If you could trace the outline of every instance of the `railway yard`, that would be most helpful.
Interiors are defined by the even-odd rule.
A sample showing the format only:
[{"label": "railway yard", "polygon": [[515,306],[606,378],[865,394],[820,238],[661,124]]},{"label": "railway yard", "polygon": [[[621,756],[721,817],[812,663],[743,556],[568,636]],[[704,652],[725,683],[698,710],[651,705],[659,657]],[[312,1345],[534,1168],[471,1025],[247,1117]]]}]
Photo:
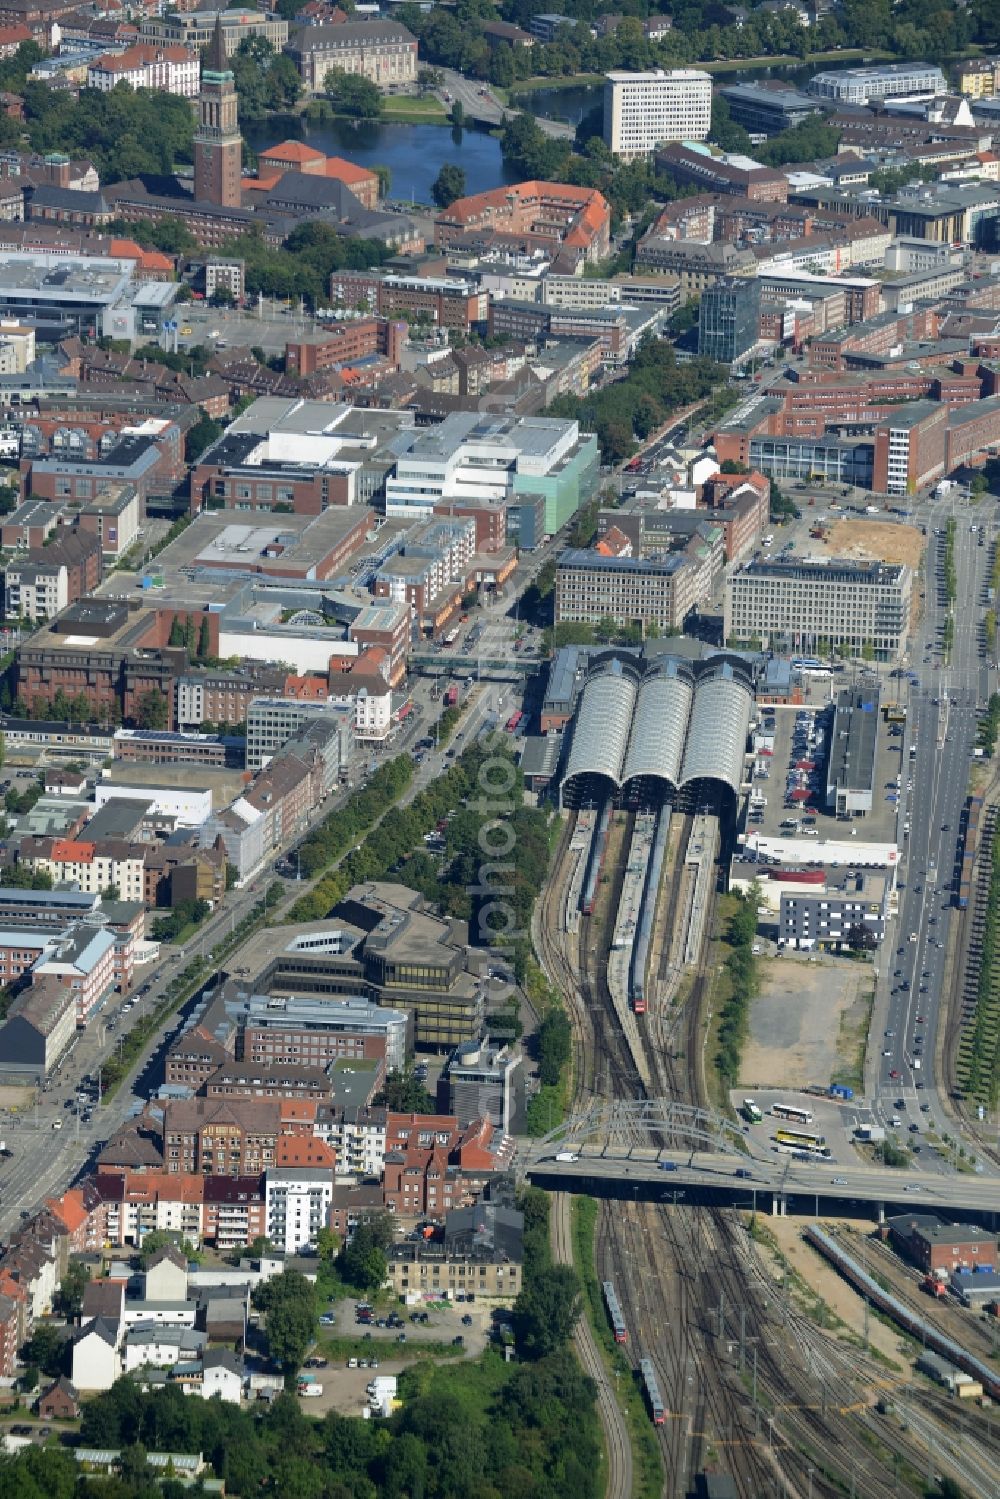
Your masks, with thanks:
[{"label": "railway yard", "polygon": [[[867,1340],[868,1317],[886,1316],[848,1288],[857,1310],[851,1320],[836,1316],[768,1246],[767,1220],[734,1209],[685,1206],[665,1175],[662,1201],[601,1201],[596,1221],[596,1273],[614,1298],[618,1336],[659,1445],[666,1495],[687,1495],[701,1473],[726,1473],[740,1497],[924,1494],[945,1476],[968,1495],[996,1495],[1000,1432],[986,1409],[953,1399],[912,1370],[920,1345],[912,1331],[898,1326],[898,1356],[891,1360]],[[570,1005],[575,1041],[575,1107],[617,1099],[662,1098],[707,1108],[705,1038],[717,953],[699,934],[718,926],[718,874],[729,840],[724,797],[677,811],[671,801],[634,810],[590,807],[567,813],[549,884],[536,912],[534,937],[544,969]],[[844,1229],[836,1240],[920,1319],[914,1325],[938,1330],[984,1362],[994,1357],[996,1338],[976,1317],[923,1295],[916,1277],[860,1223]],[[620,1412],[607,1409],[615,1387],[599,1375],[599,1405],[608,1443],[608,1493],[618,1499],[637,1491],[631,1457],[624,1450]],[[577,1345],[590,1372],[601,1355],[588,1327]],[[664,1136],[635,1142],[668,1149],[684,1142]],[[557,1195],[555,1216],[568,1220],[566,1195]]]}]

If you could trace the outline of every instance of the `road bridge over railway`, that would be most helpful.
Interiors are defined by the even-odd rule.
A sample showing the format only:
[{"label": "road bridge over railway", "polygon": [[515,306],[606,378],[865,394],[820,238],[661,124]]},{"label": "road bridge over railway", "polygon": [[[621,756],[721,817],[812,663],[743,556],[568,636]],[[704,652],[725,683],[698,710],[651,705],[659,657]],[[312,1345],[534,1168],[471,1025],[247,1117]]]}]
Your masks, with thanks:
[{"label": "road bridge over railway", "polygon": [[720,1205],[759,1208],[774,1214],[869,1213],[879,1221],[900,1211],[936,1211],[994,1225],[1000,1221],[1000,1178],[990,1174],[949,1175],[775,1155],[723,1116],[666,1099],[595,1106],[573,1117],[519,1154],[518,1173],[540,1187],[619,1199],[664,1200],[686,1205]]}]

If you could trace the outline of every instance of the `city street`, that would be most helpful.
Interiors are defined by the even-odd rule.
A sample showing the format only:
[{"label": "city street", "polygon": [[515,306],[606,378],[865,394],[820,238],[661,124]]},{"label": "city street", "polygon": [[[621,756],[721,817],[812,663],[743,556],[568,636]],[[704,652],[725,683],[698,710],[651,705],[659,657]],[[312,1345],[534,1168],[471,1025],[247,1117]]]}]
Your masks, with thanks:
[{"label": "city street", "polygon": [[[902,746],[900,795],[897,812],[897,840],[901,850],[899,911],[879,958],[878,994],[872,1024],[865,1080],[876,1118],[884,1123],[902,1114],[897,1101],[902,1099],[908,1112],[901,1128],[917,1123],[921,1132],[930,1125],[939,1135],[955,1128],[938,1092],[944,1090],[935,1068],[938,1027],[945,1022],[946,963],[954,918],[954,881],[960,821],[977,729],[977,705],[986,703],[995,676],[981,654],[978,629],[992,536],[980,547],[971,524],[990,524],[990,511],[952,499],[920,505],[913,518],[927,525],[929,546],[925,568],[925,608],[905,665],[918,680],[900,676],[886,680],[884,692],[906,704],[907,720]],[[953,514],[956,520],[955,553],[957,596],[955,639],[949,662],[944,665],[940,634],[947,612],[943,583],[944,527]],[[938,1155],[922,1150],[921,1169],[948,1169]]]}]

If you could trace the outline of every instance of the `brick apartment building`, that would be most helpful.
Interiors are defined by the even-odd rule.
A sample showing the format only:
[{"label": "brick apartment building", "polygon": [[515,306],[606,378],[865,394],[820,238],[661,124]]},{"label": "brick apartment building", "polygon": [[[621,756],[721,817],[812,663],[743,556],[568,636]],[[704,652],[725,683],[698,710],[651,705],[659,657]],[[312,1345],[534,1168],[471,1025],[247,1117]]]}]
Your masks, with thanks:
[{"label": "brick apartment building", "polygon": [[484,324],[487,316],[488,295],[469,282],[451,278],[398,275],[369,271],[340,270],[331,274],[330,295],[334,305],[353,307],[366,301],[382,318],[390,319],[402,312],[414,314],[426,313],[437,326],[468,332],[474,324]]},{"label": "brick apartment building", "polygon": [[398,370],[409,327],[405,322],[378,317],[369,317],[325,326],[322,333],[285,344],[285,368],[287,374],[305,377],[326,369],[348,365],[376,354],[383,356],[391,368]]},{"label": "brick apartment building", "polygon": [[278,1137],[284,1133],[312,1135],[317,1106],[312,1100],[200,1098],[168,1102],[164,1112],[162,1140],[165,1169],[170,1173],[238,1176],[259,1174],[276,1163]]}]

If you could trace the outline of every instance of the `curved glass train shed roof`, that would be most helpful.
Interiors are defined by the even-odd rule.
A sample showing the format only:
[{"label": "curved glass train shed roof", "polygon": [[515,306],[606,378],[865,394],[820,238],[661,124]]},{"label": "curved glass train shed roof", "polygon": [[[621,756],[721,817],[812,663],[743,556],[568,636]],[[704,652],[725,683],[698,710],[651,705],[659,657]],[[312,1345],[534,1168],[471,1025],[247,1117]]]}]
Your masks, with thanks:
[{"label": "curved glass train shed roof", "polygon": [[694,689],[690,676],[679,674],[672,663],[672,669],[657,671],[647,676],[639,686],[628,747],[621,778],[623,784],[635,778],[651,777],[665,781],[675,788],[680,781],[682,759]]},{"label": "curved glass train shed roof", "polygon": [[[676,660],[661,662],[641,680],[618,660],[603,662],[581,693],[562,785],[563,796],[575,802],[581,795],[619,793],[631,782],[658,781],[670,793],[701,780],[721,782],[737,795],[741,784],[746,743],[753,706],[753,690],[747,678],[727,660],[701,671],[694,682],[688,665]],[[596,778],[603,783],[603,790],[593,784]]]},{"label": "curved glass train shed roof", "polygon": [[717,674],[700,681],[695,692],[681,770],[681,785],[701,779],[721,780],[737,795],[740,788],[746,744],[753,703],[752,693],[746,681],[726,665]]},{"label": "curved glass train shed roof", "polygon": [[612,661],[589,680],[583,690],[574,726],[564,783],[579,777],[604,777],[619,789],[637,695],[637,684],[634,672],[623,670],[621,662]]}]

